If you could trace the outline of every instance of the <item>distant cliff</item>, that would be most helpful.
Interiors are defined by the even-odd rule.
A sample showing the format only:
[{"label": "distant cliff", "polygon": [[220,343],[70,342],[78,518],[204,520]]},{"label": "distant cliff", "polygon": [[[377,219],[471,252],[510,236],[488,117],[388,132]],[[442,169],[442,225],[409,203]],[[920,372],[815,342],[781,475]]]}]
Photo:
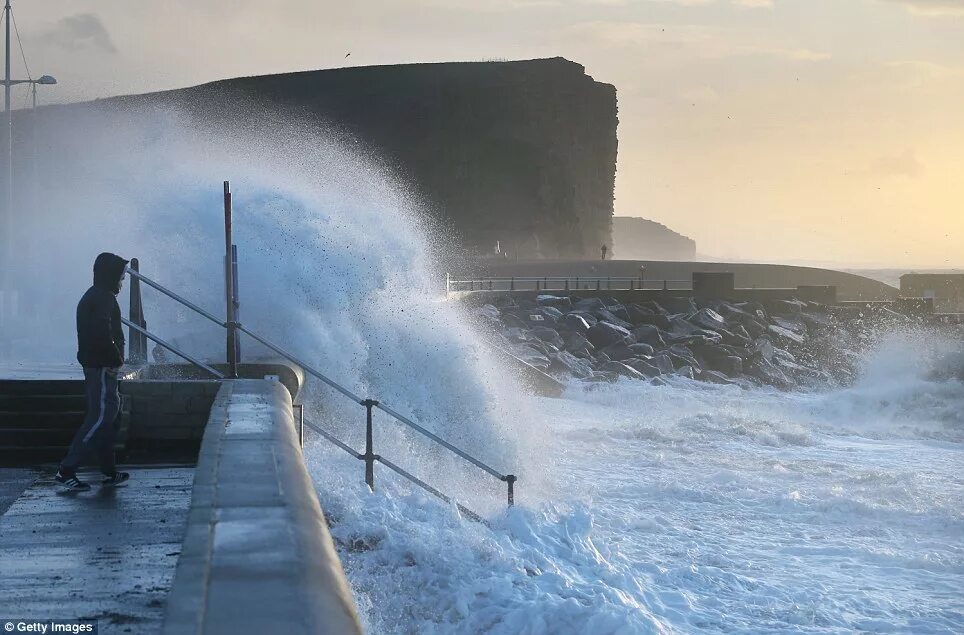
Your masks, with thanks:
[{"label": "distant cliff", "polygon": [[522,257],[568,257],[597,256],[600,245],[609,242],[617,147],[616,88],[588,77],[583,66],[561,58],[523,61],[421,64],[349,68],[231,79],[179,90],[101,100],[100,106],[133,106],[175,104],[198,119],[210,119],[216,126],[269,110],[274,115],[307,118],[338,139],[374,152],[400,177],[413,185],[427,208],[448,231],[477,253],[491,253],[498,240],[505,252]]},{"label": "distant cliff", "polygon": [[613,218],[612,235],[613,257],[618,259],[639,260],[695,260],[696,244],[694,240],[678,233],[657,222],[637,217],[621,217],[617,216]]}]

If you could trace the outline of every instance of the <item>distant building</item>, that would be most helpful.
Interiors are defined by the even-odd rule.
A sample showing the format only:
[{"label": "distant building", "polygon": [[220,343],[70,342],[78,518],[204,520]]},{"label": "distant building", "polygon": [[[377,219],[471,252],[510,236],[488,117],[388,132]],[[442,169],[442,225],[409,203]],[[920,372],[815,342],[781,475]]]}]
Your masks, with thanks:
[{"label": "distant building", "polygon": [[926,274],[911,273],[900,276],[900,296],[907,298],[927,298],[933,300],[935,310],[939,312],[964,312],[964,274],[946,274],[930,273]]},{"label": "distant building", "polygon": [[657,222],[642,218],[614,216],[612,226],[612,243],[611,258],[626,260],[661,260],[684,261],[694,260],[696,256],[696,244],[694,240],[678,233]]}]

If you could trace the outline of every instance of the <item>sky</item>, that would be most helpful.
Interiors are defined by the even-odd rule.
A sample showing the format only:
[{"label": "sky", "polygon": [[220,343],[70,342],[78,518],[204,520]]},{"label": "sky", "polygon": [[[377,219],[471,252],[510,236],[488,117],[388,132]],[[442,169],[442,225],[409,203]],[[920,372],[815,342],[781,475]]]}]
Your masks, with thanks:
[{"label": "sky", "polygon": [[[41,87],[40,102],[63,102],[193,85],[221,78],[345,66],[464,60],[521,59],[561,56],[583,64],[592,78],[616,85],[619,105],[619,138],[615,214],[651,218],[695,239],[699,253],[717,258],[877,267],[964,267],[964,0],[355,0],[349,3],[320,0],[164,0],[13,0],[14,12],[33,76],[48,72],[60,80],[56,87]],[[27,103],[27,89],[16,89],[15,107]]]}]

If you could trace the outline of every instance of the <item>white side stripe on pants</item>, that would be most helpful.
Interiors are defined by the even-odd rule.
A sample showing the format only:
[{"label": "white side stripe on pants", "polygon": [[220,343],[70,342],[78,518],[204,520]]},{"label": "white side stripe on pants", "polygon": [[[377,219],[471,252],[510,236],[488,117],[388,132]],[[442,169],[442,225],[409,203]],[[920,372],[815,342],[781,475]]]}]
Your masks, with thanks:
[{"label": "white side stripe on pants", "polygon": [[107,367],[101,369],[101,382],[100,409],[98,419],[85,436],[82,442],[87,443],[103,422],[106,406],[106,377]]}]

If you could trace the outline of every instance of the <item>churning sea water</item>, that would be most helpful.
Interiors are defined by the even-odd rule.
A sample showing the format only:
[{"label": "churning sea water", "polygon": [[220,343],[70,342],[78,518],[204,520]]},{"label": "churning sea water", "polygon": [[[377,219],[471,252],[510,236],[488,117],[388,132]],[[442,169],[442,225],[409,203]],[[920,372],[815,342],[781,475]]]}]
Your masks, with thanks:
[{"label": "churning sea water", "polygon": [[563,400],[538,399],[548,432],[538,454],[521,460],[545,463],[549,473],[540,497],[492,518],[492,529],[456,519],[454,512],[388,479],[374,495],[351,481],[335,485],[325,471],[329,449],[315,445],[314,469],[323,503],[341,519],[333,526],[355,594],[372,632],[439,633],[855,632],[955,633],[964,630],[964,384],[951,373],[933,373],[934,368],[962,363],[961,342],[944,342],[925,353],[917,343],[896,336],[868,355],[864,377],[853,387],[819,393],[790,393],[711,386],[685,380],[659,387],[628,381],[611,386],[572,387]]}]

